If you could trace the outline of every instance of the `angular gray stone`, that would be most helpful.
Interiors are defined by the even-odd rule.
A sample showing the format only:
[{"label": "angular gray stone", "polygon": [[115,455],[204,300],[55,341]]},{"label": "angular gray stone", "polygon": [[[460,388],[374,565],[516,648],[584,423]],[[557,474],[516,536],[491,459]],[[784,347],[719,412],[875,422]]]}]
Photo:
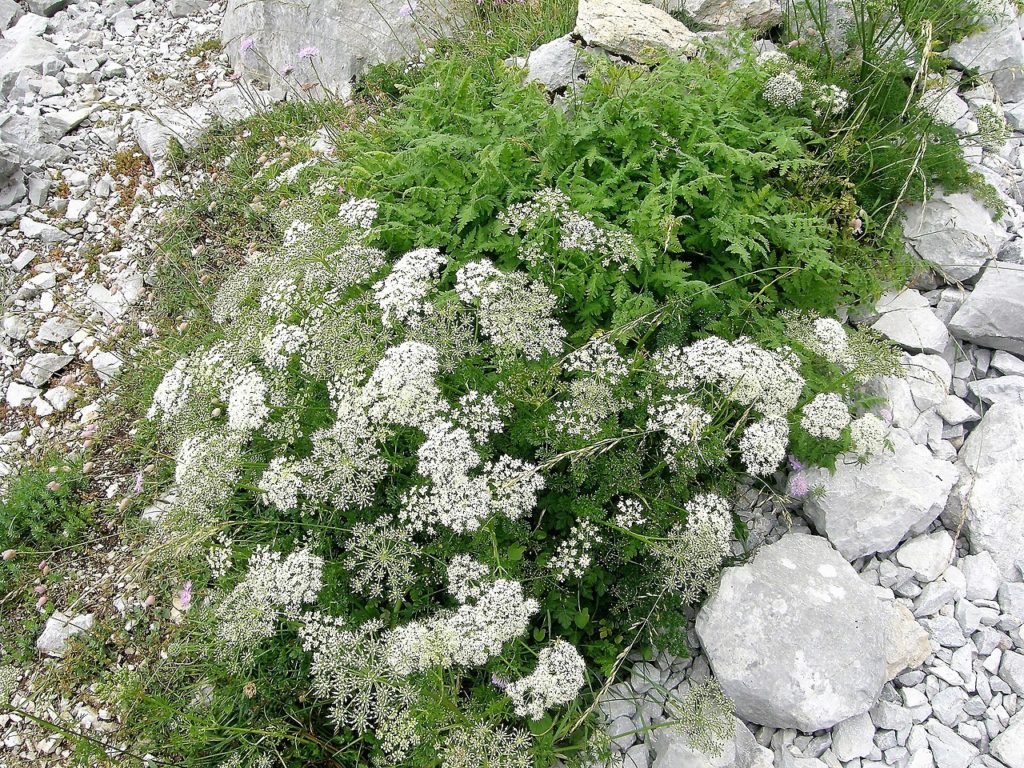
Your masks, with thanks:
[{"label": "angular gray stone", "polygon": [[[987,20],[987,27],[950,46],[945,54],[961,69],[976,69],[983,78],[992,79],[1000,98],[1004,101],[1016,101],[1012,74],[1019,71],[1024,62],[1024,45],[1016,18],[1007,13],[1006,16]],[[1010,74],[1010,78],[1003,79],[1003,74]]]},{"label": "angular gray stone", "polygon": [[991,214],[971,195],[962,193],[948,194],[939,192],[927,201],[906,206],[904,235],[915,253],[953,281],[965,281],[975,277],[987,260],[993,259],[1009,236],[1004,227],[993,221]]},{"label": "angular gray stone", "polygon": [[0,31],[7,30],[22,16],[24,12],[20,5],[12,0],[0,0]]},{"label": "angular gray stone", "polygon": [[976,380],[968,382],[968,390],[980,401],[989,405],[1002,402],[1024,402],[1024,376],[1014,375]]},{"label": "angular gray stone", "polygon": [[21,40],[32,37],[38,38],[46,32],[49,22],[45,17],[32,13],[21,16],[15,24],[3,34],[3,38],[9,40]]},{"label": "angular gray stone", "polygon": [[991,407],[965,441],[959,459],[960,479],[949,498],[944,517],[948,527],[958,526],[962,520],[973,553],[989,551],[1004,578],[1019,578],[1015,562],[1024,554],[1024,487],[1020,475],[1024,460],[1024,403],[998,403]]},{"label": "angular gray stone", "polygon": [[983,346],[1024,355],[1024,265],[995,262],[988,267],[963,305],[950,322],[949,330],[955,337]]},{"label": "angular gray stone", "polygon": [[27,0],[28,7],[31,12],[46,17],[51,17],[58,12],[67,8],[69,4],[69,0]]},{"label": "angular gray stone", "polygon": [[70,237],[67,233],[55,226],[44,222],[40,222],[26,216],[23,216],[19,223],[19,228],[26,237],[33,239],[37,239],[44,243],[54,243],[62,241]]},{"label": "angular gray stone", "polygon": [[977,554],[964,557],[960,565],[966,580],[966,599],[971,600],[995,600],[1002,578],[991,554],[987,552],[982,552]]},{"label": "angular gray stone", "polygon": [[947,424],[957,426],[965,423],[979,420],[981,416],[963,400],[953,395],[948,395],[942,405],[938,406],[937,413]]},{"label": "angular gray stone", "polygon": [[928,633],[916,620],[914,616],[906,606],[894,600],[883,600],[883,617],[885,621],[884,645],[886,658],[886,679],[891,680],[905,671],[920,666],[932,652]]},{"label": "angular gray stone", "polygon": [[823,538],[792,532],[758,551],[751,563],[725,569],[719,589],[698,614],[696,631],[720,685],[736,706],[736,714],[747,721],[778,728],[793,728],[809,732],[832,726],[841,721],[867,711],[878,697],[886,678],[885,625],[880,604],[873,591]]},{"label": "angular gray stone", "polygon": [[679,768],[683,766],[690,768],[772,768],[772,752],[758,744],[750,730],[738,719],[734,718],[733,738],[723,741],[721,754],[711,755],[692,746],[686,734],[677,728],[659,728],[651,732],[649,739],[653,741],[655,757],[652,768]]},{"label": "angular gray stone", "polygon": [[36,37],[27,37],[0,54],[0,94],[7,95],[22,71],[26,69],[42,74],[52,74],[51,70],[56,70],[63,60],[62,55],[56,45]]},{"label": "angular gray stone", "polygon": [[783,15],[782,4],[777,0],[661,0],[654,3],[668,12],[684,11],[687,17],[700,22],[703,27],[711,29],[729,29],[743,27],[761,30],[776,26],[782,21]]},{"label": "angular gray stone", "polygon": [[834,474],[823,468],[812,468],[801,473],[811,488],[821,487],[825,493],[811,495],[804,501],[803,512],[819,533],[826,536],[848,560],[893,549],[910,533],[922,533],[942,511],[950,491],[958,477],[958,470],[948,462],[935,458],[925,446],[915,444],[903,430],[895,429],[890,436],[895,452],[884,452],[859,465],[853,456],[839,456]]},{"label": "angular gray stone", "polygon": [[998,674],[1001,679],[1008,684],[1013,692],[1024,697],[1024,655],[1014,652],[1007,651],[1003,654],[999,668]]},{"label": "angular gray stone", "polygon": [[68,355],[59,355],[52,353],[37,353],[28,358],[22,370],[21,378],[29,384],[37,387],[43,385],[56,373],[68,365],[75,357]]},{"label": "angular gray stone", "polygon": [[868,757],[874,748],[875,727],[868,713],[865,712],[840,722],[833,727],[831,748],[836,757],[843,763],[858,758]]},{"label": "angular gray stone", "polygon": [[199,13],[208,9],[211,3],[207,0],[173,0],[167,5],[172,18],[182,18]]},{"label": "angular gray stone", "polygon": [[941,429],[941,420],[936,409],[945,402],[953,378],[950,366],[941,356],[928,354],[904,355],[902,366],[905,372],[904,376],[877,377],[868,382],[866,389],[869,393],[885,399],[893,426],[906,430],[915,443],[926,444],[933,428]]},{"label": "angular gray stone", "polygon": [[1000,586],[998,592],[998,602],[1001,609],[1004,613],[1017,619],[1024,622],[1024,584],[1020,583],[1007,582]]},{"label": "angular gray stone", "polygon": [[930,719],[926,725],[928,742],[938,768],[968,768],[971,762],[979,753],[978,749],[958,735],[951,729],[935,719]]},{"label": "angular gray stone", "polygon": [[927,301],[917,291],[905,290],[895,297],[879,302],[876,308],[882,314],[871,327],[876,331],[886,336],[900,346],[910,351],[923,352],[938,354],[942,353],[949,341],[949,334],[944,324],[931,309]]},{"label": "angular gray stone", "polygon": [[903,544],[896,552],[896,559],[900,564],[913,570],[918,579],[925,582],[935,581],[950,563],[955,553],[953,538],[944,529],[934,533],[916,537]]},{"label": "angular gray stone", "polygon": [[664,51],[689,56],[695,55],[701,39],[679,21],[658,8],[635,0],[579,0],[575,32],[589,44],[612,53],[623,55],[640,62],[651,60],[651,52],[658,56]]},{"label": "angular gray stone", "polygon": [[583,52],[573,43],[571,36],[567,35],[540,46],[529,54],[527,61],[527,73],[526,80],[540,82],[548,91],[558,91],[581,79],[589,68],[583,56]]},{"label": "angular gray stone", "polygon": [[80,614],[72,618],[59,611],[55,611],[47,620],[44,630],[37,640],[36,647],[39,652],[54,657],[62,657],[66,651],[66,644],[71,637],[91,629],[94,623],[94,614]]},{"label": "angular gray stone", "polygon": [[1020,711],[1012,718],[1004,731],[991,741],[990,748],[990,753],[1009,768],[1024,768],[1024,711]]},{"label": "angular gray stone", "polygon": [[[229,0],[221,24],[221,39],[234,70],[281,85],[280,73],[287,67],[296,67],[293,78],[319,85],[341,96],[347,95],[353,81],[368,68],[377,64],[416,58],[421,46],[449,26],[446,3],[419,3],[412,14],[402,12],[409,4],[404,0],[308,0],[299,4],[288,0]],[[309,61],[298,61],[298,51],[308,47],[319,49],[315,60],[316,73]],[[247,53],[240,48],[247,38],[255,44]]]}]

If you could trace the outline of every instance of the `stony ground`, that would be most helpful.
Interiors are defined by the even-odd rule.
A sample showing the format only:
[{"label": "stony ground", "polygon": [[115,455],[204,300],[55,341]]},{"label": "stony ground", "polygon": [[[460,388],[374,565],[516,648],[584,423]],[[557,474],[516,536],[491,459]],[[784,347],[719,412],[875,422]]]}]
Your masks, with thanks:
[{"label": "stony ground", "polygon": [[[995,108],[1014,129],[1024,128],[1024,79],[999,75],[1006,62],[1024,66],[1024,43],[1014,18],[953,48],[956,64],[995,73],[970,91],[951,84],[940,111],[962,135],[970,162],[997,189],[1005,210],[998,220],[969,194],[942,195],[907,210],[908,247],[932,266],[911,285],[851,314],[851,322],[872,326],[905,349],[907,377],[877,380],[870,386],[890,403],[878,411],[890,422],[892,450],[865,465],[843,460],[835,473],[798,467],[777,479],[776,494],[750,489],[744,500],[754,560],[728,570],[718,593],[697,616],[692,641],[702,652],[691,661],[658,656],[633,665],[629,679],[611,688],[602,702],[616,763],[630,768],[731,765],[788,768],[1024,768],[1024,519],[1024,485],[1024,238],[1022,132],[999,145],[978,143],[978,114]],[[214,112],[236,117],[245,109],[216,45],[222,7],[195,0],[58,4],[31,0],[28,8],[0,0],[0,97],[0,224],[6,228],[0,261],[5,297],[0,344],[0,476],[9,474],[48,445],[71,453],[91,439],[96,418],[114,390],[122,362],[153,330],[145,321],[153,221],[187,190],[190,180],[170,176],[173,139],[186,143]],[[127,633],[148,625],[149,596],[135,582],[134,554],[106,529],[68,569],[72,582],[48,600],[59,608],[36,639],[40,663],[20,680],[16,707],[118,749],[117,724],[97,691],[87,687],[53,699],[33,694],[69,634],[95,632],[94,624],[113,615]],[[668,691],[683,694],[713,672],[736,706],[735,732],[721,757],[695,751],[674,729],[647,730],[666,719]],[[66,765],[71,741],[18,715],[0,714],[0,765]],[[572,42],[565,39],[532,55],[528,65],[535,78],[561,88],[578,76]],[[119,467],[113,446],[92,469],[96,492],[111,500],[128,494],[137,481],[133,468]],[[138,664],[129,643],[116,664]]]}]

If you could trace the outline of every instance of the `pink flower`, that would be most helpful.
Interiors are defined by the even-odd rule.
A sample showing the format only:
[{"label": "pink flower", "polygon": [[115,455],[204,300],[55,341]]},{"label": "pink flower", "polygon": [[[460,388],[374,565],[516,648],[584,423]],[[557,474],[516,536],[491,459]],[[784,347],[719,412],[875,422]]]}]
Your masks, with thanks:
[{"label": "pink flower", "polygon": [[141,471],[138,471],[135,476],[135,480],[133,490],[134,494],[137,495],[141,493],[143,486],[143,475]]},{"label": "pink flower", "polygon": [[311,59],[320,55],[320,49],[314,46],[308,46],[301,49],[298,53],[298,59]]},{"label": "pink flower", "polygon": [[179,596],[179,600],[181,605],[181,609],[184,610],[188,608],[190,604],[192,596],[192,581],[188,580],[184,584]]},{"label": "pink flower", "polygon": [[802,498],[806,496],[809,490],[809,486],[806,478],[801,475],[797,475],[790,478],[789,489],[789,494],[795,498]]},{"label": "pink flower", "polygon": [[240,52],[246,52],[251,50],[254,46],[254,39],[250,37],[251,38],[245,38],[241,41],[240,48]]},{"label": "pink flower", "polygon": [[228,77],[232,81],[238,81],[242,78],[241,72],[234,72]]},{"label": "pink flower", "polygon": [[795,456],[791,455],[788,458],[788,463],[791,469],[795,471],[803,470],[804,466]]},{"label": "pink flower", "polygon": [[291,64],[286,64],[281,71],[282,76],[286,77],[290,75],[294,71],[295,67]]},{"label": "pink flower", "polygon": [[417,8],[415,0],[409,0],[398,9],[397,15],[402,18],[406,18],[411,17]]}]

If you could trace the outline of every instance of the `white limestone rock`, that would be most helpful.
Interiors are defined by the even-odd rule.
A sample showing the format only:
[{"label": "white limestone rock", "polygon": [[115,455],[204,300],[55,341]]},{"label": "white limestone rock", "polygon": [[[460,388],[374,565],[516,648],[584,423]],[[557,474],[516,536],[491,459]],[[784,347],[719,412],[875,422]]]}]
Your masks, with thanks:
[{"label": "white limestone rock", "polygon": [[734,733],[732,738],[724,741],[720,755],[709,754],[694,747],[690,744],[686,734],[675,728],[659,728],[652,732],[650,738],[654,745],[655,758],[652,768],[677,768],[682,765],[691,768],[772,768],[772,752],[758,744],[750,730],[738,719],[734,718]]},{"label": "white limestone rock", "polygon": [[1024,483],[1020,482],[1021,468],[1024,464],[1024,403],[1004,403],[993,404],[965,441],[959,459],[960,479],[949,498],[945,516],[948,527],[955,527],[962,519],[972,553],[989,552],[1005,579],[1020,578],[1015,563],[1024,554]]},{"label": "white limestone rock", "polygon": [[949,330],[955,337],[981,346],[1002,350],[1024,356],[1024,265],[996,262],[987,268],[963,305],[950,322]]},{"label": "white limestone rock", "polygon": [[696,53],[701,39],[680,22],[660,9],[637,0],[579,0],[575,32],[590,45],[642,62],[650,60],[652,50],[658,53],[665,51],[691,57]]},{"label": "white limestone rock", "polygon": [[904,236],[915,253],[953,281],[966,281],[974,277],[989,259],[994,259],[1000,248],[1009,237],[1004,227],[994,221],[988,210],[971,195],[963,193],[946,194],[940,191],[929,200],[908,205],[905,210]]},{"label": "white limestone rock", "polygon": [[526,80],[540,82],[548,91],[559,91],[578,81],[585,76],[588,67],[582,52],[573,41],[570,34],[542,45],[531,52],[527,58],[527,71]]},{"label": "white limestone rock", "polygon": [[880,604],[873,591],[823,538],[791,532],[775,543],[760,549],[750,563],[725,569],[718,592],[709,599],[697,617],[696,631],[719,683],[736,706],[736,714],[747,721],[779,728],[794,728],[807,732],[829,727],[867,711],[876,700],[886,679],[885,626]]},{"label": "white limestone rock", "polygon": [[76,615],[72,618],[59,611],[55,611],[47,620],[44,630],[37,640],[36,647],[40,653],[54,657],[62,657],[66,651],[67,642],[71,637],[91,629],[94,623],[94,617],[92,613]]},{"label": "white limestone rock", "polygon": [[860,465],[852,454],[839,456],[834,474],[823,468],[811,468],[802,472],[810,488],[822,488],[825,493],[811,495],[804,501],[803,512],[819,533],[826,536],[848,560],[893,549],[909,534],[923,532],[944,509],[949,493],[960,475],[953,464],[934,457],[926,447],[914,443],[903,429],[894,429],[890,436],[894,449],[893,453],[883,452]]}]

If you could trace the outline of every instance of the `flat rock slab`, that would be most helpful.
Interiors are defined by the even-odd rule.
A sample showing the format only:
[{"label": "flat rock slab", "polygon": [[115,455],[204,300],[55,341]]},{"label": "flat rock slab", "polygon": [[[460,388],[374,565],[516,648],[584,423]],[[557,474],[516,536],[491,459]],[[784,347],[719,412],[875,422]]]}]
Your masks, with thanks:
[{"label": "flat rock slab", "polygon": [[750,731],[739,719],[733,717],[734,723],[733,737],[722,742],[720,754],[715,755],[709,754],[695,747],[691,744],[687,734],[679,728],[660,728],[653,731],[650,737],[654,745],[655,758],[652,768],[678,768],[683,765],[689,768],[771,768],[773,761],[773,752],[759,745]]},{"label": "flat rock slab", "polygon": [[994,222],[988,210],[971,195],[962,193],[946,194],[939,192],[926,202],[911,204],[905,207],[904,237],[917,255],[929,262],[940,272],[953,281],[963,281],[972,279],[989,259],[994,259],[1000,248],[1009,237],[1005,228]]},{"label": "flat rock slab", "polygon": [[696,53],[701,39],[679,21],[658,8],[635,0],[580,0],[575,32],[592,46],[642,62],[651,60],[665,51],[690,56]]},{"label": "flat rock slab", "polygon": [[725,569],[719,589],[699,613],[695,628],[722,689],[735,704],[737,716],[748,721],[777,728],[795,728],[806,733],[829,727],[870,710],[886,681],[885,616],[873,591],[822,537],[791,533],[759,551],[751,563]]},{"label": "flat rock slab", "polygon": [[59,611],[55,611],[47,620],[43,632],[37,640],[36,647],[39,652],[54,657],[62,657],[66,651],[66,645],[69,639],[75,635],[87,631],[92,628],[95,617],[91,614],[82,614],[71,618]]},{"label": "flat rock slab", "polygon": [[927,447],[915,444],[904,430],[896,429],[889,435],[895,451],[885,451],[861,465],[852,454],[838,457],[834,474],[824,468],[811,468],[801,473],[811,488],[822,488],[823,494],[811,494],[804,502],[803,511],[819,533],[826,536],[848,560],[893,549],[909,534],[923,532],[942,512],[959,473],[953,464],[933,456]]},{"label": "flat rock slab", "polygon": [[960,479],[950,496],[944,518],[949,525],[957,525],[962,518],[972,552],[989,552],[1002,575],[1010,581],[1020,578],[1015,562],[1024,557],[1024,484],[1021,480],[1021,472],[1024,465],[1024,403],[1002,402],[991,406],[965,442],[959,456]]},{"label": "flat rock slab", "polygon": [[974,289],[950,321],[949,330],[955,337],[980,345],[1024,356],[1024,265],[996,262],[986,268]]}]

